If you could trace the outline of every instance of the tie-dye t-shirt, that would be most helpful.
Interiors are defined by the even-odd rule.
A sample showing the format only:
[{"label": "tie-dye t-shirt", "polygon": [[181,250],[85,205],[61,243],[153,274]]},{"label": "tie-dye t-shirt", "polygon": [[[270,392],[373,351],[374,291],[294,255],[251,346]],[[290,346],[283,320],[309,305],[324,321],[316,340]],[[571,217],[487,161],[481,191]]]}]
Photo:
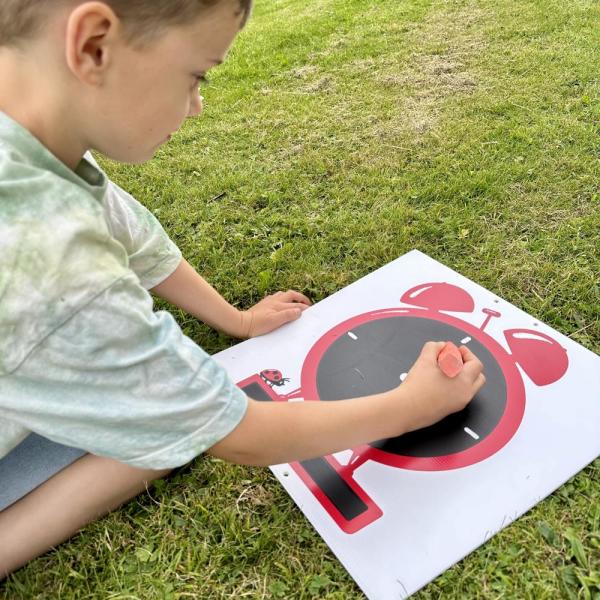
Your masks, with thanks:
[{"label": "tie-dye t-shirt", "polygon": [[168,468],[184,464],[230,433],[244,416],[248,400],[212,358],[182,333],[171,314],[154,310],[149,290],[170,275],[181,261],[181,254],[152,214],[107,178],[87,154],[75,171],[70,170],[25,129],[0,111],[0,458],[33,431],[54,441],[144,468]]}]

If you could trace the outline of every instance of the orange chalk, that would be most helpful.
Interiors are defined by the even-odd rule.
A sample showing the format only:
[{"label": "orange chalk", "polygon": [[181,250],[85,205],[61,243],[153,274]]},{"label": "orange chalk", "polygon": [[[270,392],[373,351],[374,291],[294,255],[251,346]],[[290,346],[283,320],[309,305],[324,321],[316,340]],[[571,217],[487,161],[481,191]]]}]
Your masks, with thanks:
[{"label": "orange chalk", "polygon": [[457,346],[448,340],[439,353],[437,361],[440,368],[445,375],[452,378],[458,375],[462,368],[463,364],[462,356]]}]

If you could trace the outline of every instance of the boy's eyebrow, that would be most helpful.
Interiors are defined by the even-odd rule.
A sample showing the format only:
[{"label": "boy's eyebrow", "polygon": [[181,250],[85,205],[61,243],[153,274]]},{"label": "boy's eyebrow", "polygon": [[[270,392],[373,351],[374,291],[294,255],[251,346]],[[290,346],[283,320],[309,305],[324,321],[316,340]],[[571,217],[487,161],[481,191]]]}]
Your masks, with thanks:
[{"label": "boy's eyebrow", "polygon": [[214,62],[214,65],[217,66],[223,64],[223,59],[212,59],[212,62]]}]

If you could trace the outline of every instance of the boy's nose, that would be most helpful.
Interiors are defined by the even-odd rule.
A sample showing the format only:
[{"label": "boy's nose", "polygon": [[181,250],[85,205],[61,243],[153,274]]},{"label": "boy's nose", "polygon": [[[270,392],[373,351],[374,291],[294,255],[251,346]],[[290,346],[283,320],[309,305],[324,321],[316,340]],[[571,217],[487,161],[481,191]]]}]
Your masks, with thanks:
[{"label": "boy's nose", "polygon": [[193,117],[198,116],[202,112],[203,108],[203,98],[200,94],[195,92],[192,96],[191,102],[190,103],[188,116]]}]

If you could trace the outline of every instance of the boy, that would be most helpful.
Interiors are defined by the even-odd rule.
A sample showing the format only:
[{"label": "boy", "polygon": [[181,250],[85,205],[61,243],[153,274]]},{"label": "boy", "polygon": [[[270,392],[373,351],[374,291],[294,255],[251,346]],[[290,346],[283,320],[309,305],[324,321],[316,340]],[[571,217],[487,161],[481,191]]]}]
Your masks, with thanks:
[{"label": "boy", "polygon": [[331,403],[262,403],[246,398],[212,359],[182,333],[169,313],[153,312],[149,290],[230,335],[242,338],[260,335],[300,316],[310,301],[296,291],[274,294],[243,313],[230,305],[186,263],[150,213],[110,182],[84,154],[92,148],[118,161],[139,162],[149,159],[187,117],[201,113],[198,84],[213,65],[220,63],[249,14],[251,0],[179,0],[157,3],[147,0],[2,0],[0,7],[0,454],[5,482],[17,472],[21,479],[39,463],[43,474],[0,512],[0,577],[73,534],[87,522],[111,510],[144,489],[148,483],[205,451],[227,460],[248,465],[269,465],[319,456],[427,426],[464,407],[485,382],[481,363],[463,346],[464,370],[453,380],[444,376],[435,363],[442,342],[429,342],[402,385],[383,394]]}]

